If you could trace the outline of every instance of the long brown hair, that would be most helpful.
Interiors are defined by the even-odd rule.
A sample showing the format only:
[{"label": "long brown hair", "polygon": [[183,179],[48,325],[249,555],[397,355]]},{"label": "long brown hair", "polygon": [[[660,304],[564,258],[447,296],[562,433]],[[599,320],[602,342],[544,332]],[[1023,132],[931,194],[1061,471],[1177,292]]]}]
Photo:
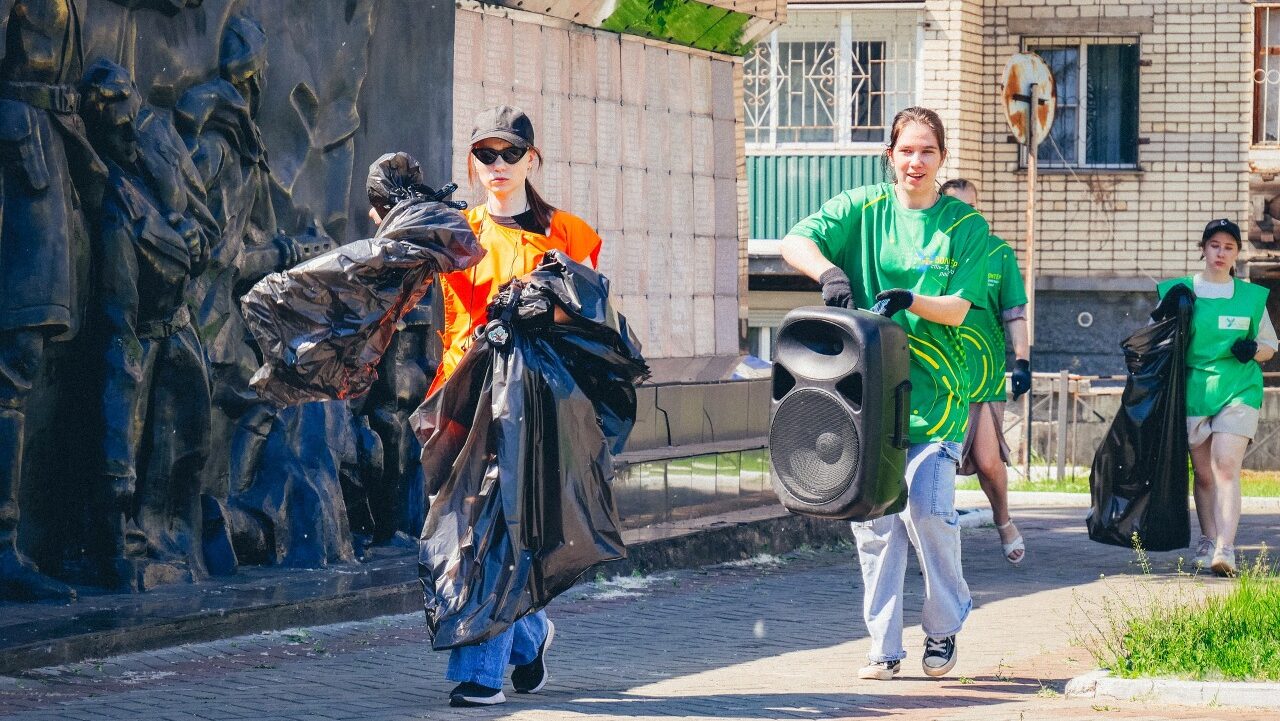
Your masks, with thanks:
[{"label": "long brown hair", "polygon": [[885,159],[891,175],[893,175],[893,169],[891,155],[898,141],[900,134],[909,123],[919,123],[931,129],[934,134],[941,154],[945,161],[947,153],[945,131],[942,121],[936,112],[930,109],[918,106],[912,106],[899,111],[895,116],[892,123],[890,139],[885,150]]},{"label": "long brown hair", "polygon": [[[529,209],[533,214],[536,225],[545,230],[549,230],[552,218],[557,208],[546,201],[536,190],[530,180],[526,177],[525,188]],[[480,182],[473,163],[473,157],[468,153],[467,173],[469,181],[474,191],[481,195],[488,195]],[[530,170],[531,174],[535,168],[540,168],[543,162],[542,155],[536,146],[530,146],[528,152],[533,159]]]}]

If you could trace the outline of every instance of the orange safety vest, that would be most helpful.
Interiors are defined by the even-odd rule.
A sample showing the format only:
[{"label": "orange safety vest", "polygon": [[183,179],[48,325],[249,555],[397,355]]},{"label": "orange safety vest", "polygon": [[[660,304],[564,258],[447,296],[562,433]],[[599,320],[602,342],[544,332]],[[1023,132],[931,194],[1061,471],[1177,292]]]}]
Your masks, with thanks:
[{"label": "orange safety vest", "polygon": [[486,254],[476,266],[440,276],[444,311],[443,348],[442,359],[428,394],[434,392],[454,371],[470,344],[474,330],[487,322],[487,306],[504,283],[533,271],[547,250],[560,250],[576,261],[596,267],[602,243],[601,238],[585,221],[568,212],[556,210],[553,214],[548,235],[501,226],[490,218],[486,205],[482,203],[466,211],[466,217]]}]

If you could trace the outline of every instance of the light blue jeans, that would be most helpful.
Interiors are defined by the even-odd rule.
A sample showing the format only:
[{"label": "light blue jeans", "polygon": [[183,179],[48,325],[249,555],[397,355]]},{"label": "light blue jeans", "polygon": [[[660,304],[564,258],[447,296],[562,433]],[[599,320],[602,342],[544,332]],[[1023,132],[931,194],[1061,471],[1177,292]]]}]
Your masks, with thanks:
[{"label": "light blue jeans", "polygon": [[903,587],[908,558],[908,541],[915,546],[922,566],[926,594],[922,614],[922,626],[927,637],[942,638],[959,632],[972,607],[972,601],[961,564],[961,535],[954,504],[956,468],[960,457],[960,444],[946,441],[912,445],[908,450],[906,477],[909,493],[908,507],[900,513],[852,525],[859,557],[864,588],[863,615],[873,644],[867,658],[874,662],[899,660],[906,656],[902,643],[903,621]]},{"label": "light blue jeans", "polygon": [[446,675],[447,680],[458,682],[472,682],[486,687],[499,689],[503,688],[507,664],[520,665],[532,662],[536,657],[548,631],[548,619],[545,611],[541,610],[522,618],[502,633],[480,644],[451,649]]}]

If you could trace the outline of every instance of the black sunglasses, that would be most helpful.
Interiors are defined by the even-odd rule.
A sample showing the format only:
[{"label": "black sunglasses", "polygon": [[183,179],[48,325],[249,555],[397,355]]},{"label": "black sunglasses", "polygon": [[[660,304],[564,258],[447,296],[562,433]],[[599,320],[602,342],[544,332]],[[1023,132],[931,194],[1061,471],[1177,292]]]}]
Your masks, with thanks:
[{"label": "black sunglasses", "polygon": [[520,161],[529,149],[515,146],[510,146],[499,151],[491,148],[481,147],[471,149],[471,154],[484,165],[493,165],[500,156],[508,165],[512,165]]}]

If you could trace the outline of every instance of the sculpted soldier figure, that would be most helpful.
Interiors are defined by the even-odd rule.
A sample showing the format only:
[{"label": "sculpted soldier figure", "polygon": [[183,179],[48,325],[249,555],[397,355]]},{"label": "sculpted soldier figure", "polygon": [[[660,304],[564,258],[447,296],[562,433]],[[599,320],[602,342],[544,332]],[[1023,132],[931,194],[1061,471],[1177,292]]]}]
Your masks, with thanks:
[{"label": "sculpted soldier figure", "polygon": [[77,109],[76,83],[81,71],[79,16],[71,0],[10,0],[0,3],[0,243],[0,597],[22,600],[74,597],[71,588],[42,574],[17,547],[18,495],[22,472],[27,401],[45,358],[49,342],[73,339],[80,327],[87,288],[89,250],[81,212],[82,203],[93,206],[106,170],[88,144]]},{"label": "sculpted soldier figure", "polygon": [[259,399],[248,383],[259,363],[253,342],[245,328],[238,301],[239,296],[263,276],[296,263],[299,249],[291,239],[277,233],[265,148],[254,117],[261,97],[266,60],[266,37],[258,22],[238,15],[229,21],[221,43],[219,66],[220,77],[186,90],[175,109],[175,123],[194,159],[219,234],[206,269],[193,283],[189,293],[195,309],[197,327],[209,359],[213,393],[213,446],[226,451],[213,455],[205,473],[205,492],[223,499],[248,484],[275,411]]},{"label": "sculpted soldier figure", "polygon": [[[88,144],[78,110],[77,83],[83,67],[80,16],[75,0],[0,0],[0,229],[0,597],[22,600],[75,597],[71,588],[42,574],[17,547],[18,495],[23,465],[27,402],[51,343],[72,340],[79,330],[86,301],[90,255],[82,213],[95,209],[107,171]],[[200,4],[200,0],[112,0],[122,6],[157,9],[168,14]]]},{"label": "sculpted soldier figure", "polygon": [[97,302],[107,338],[103,392],[104,454],[102,510],[107,514],[107,538],[99,549],[103,583],[136,591],[158,582],[204,577],[200,541],[200,473],[209,452],[210,394],[204,355],[184,298],[188,279],[206,263],[213,221],[200,200],[196,173],[181,139],[168,121],[143,105],[126,69],[103,59],[89,68],[81,85],[81,111],[91,140],[110,170],[97,228]]},{"label": "sculpted soldier figure", "polygon": [[[302,254],[323,248],[325,238],[315,235],[312,242],[300,242],[280,231],[280,225],[295,231],[305,216],[287,200],[272,179],[256,118],[263,92],[267,38],[257,21],[238,15],[228,21],[220,46],[219,77],[188,89],[175,108],[175,124],[191,152],[219,233],[206,271],[190,285],[189,296],[196,310],[196,323],[210,363],[213,398],[211,445],[218,450],[205,466],[203,490],[210,500],[227,501],[205,517],[207,523],[229,529],[237,554],[259,561],[305,566],[354,559],[342,501],[342,475],[376,454],[358,452],[354,437],[367,440],[372,433],[361,433],[346,402],[335,401],[280,410],[260,398],[248,383],[260,364],[259,352],[244,323],[239,297],[266,274],[294,265]],[[236,561],[219,562],[221,573],[233,570]],[[326,453],[333,457],[328,464],[318,463],[315,456]],[[318,232],[313,224],[303,236]]]}]

